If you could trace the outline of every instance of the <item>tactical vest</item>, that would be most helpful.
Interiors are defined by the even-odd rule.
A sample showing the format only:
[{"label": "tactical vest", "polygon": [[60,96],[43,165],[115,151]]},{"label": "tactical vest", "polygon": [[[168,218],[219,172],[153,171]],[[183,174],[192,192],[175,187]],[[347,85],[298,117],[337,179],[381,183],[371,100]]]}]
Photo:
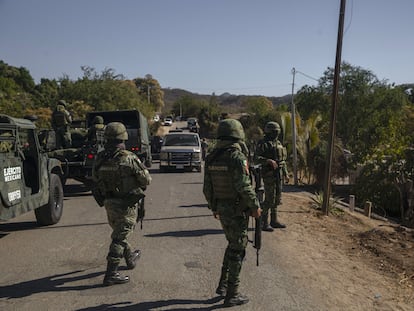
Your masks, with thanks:
[{"label": "tactical vest", "polygon": [[105,197],[111,198],[124,198],[130,194],[135,189],[139,188],[139,184],[132,167],[130,165],[126,160],[126,156],[125,151],[119,151],[111,158],[105,159],[98,169],[99,175],[99,180],[98,184],[101,192],[105,194]]},{"label": "tactical vest", "polygon": [[228,200],[237,198],[237,193],[232,185],[233,185],[231,168],[229,164],[230,162],[230,152],[226,151],[224,153],[215,158],[208,164],[207,169],[211,176],[212,183],[214,196],[215,199],[228,199]]},{"label": "tactical vest", "polygon": [[59,104],[56,108],[56,109],[53,114],[53,118],[55,123],[58,127],[65,126],[68,124],[66,116],[64,107],[60,105]]},{"label": "tactical vest", "polygon": [[263,157],[277,161],[285,161],[287,158],[287,153],[286,149],[281,143],[279,140],[273,141],[270,140],[266,141],[262,141],[258,144],[261,144],[264,149],[264,151],[262,155]]}]

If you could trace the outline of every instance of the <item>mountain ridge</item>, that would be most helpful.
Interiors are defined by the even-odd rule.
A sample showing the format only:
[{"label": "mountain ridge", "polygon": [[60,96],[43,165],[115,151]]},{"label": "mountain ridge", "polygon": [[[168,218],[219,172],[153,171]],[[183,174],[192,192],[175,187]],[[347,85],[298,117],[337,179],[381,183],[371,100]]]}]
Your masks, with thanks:
[{"label": "mountain ridge", "polygon": [[[212,96],[215,96],[217,101],[219,105],[231,107],[239,107],[242,103],[244,99],[252,98],[257,97],[261,97],[261,95],[236,95],[226,92],[219,95],[211,95],[194,93],[183,89],[177,88],[161,88],[164,93],[164,109],[170,110],[175,102],[182,97],[187,96],[199,100],[203,100],[209,102]],[[292,97],[290,93],[289,95],[279,96],[281,97],[271,97],[263,96],[270,100],[273,104],[275,106],[283,104],[289,104]]]}]

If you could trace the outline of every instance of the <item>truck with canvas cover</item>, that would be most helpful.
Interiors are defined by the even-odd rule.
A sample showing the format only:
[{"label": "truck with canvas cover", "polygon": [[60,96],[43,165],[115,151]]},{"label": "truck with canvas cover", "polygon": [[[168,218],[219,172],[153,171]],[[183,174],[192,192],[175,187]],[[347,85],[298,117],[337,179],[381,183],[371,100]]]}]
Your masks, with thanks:
[{"label": "truck with canvas cover", "polygon": [[89,112],[86,117],[86,123],[89,128],[92,125],[93,121],[96,116],[102,116],[105,125],[111,122],[120,122],[124,124],[127,129],[128,135],[128,139],[126,142],[126,149],[135,153],[147,167],[151,167],[152,163],[151,148],[150,133],[147,118],[139,111],[135,109],[130,110],[101,111],[93,112]]},{"label": "truck with canvas cover", "polygon": [[40,146],[38,133],[35,125],[31,120],[16,118],[4,114],[0,114],[0,167],[1,171],[0,184],[0,220],[8,220],[30,211],[34,210],[38,225],[48,225],[55,224],[60,220],[63,209],[63,192],[61,180],[63,173],[60,161],[49,157],[45,150]]}]

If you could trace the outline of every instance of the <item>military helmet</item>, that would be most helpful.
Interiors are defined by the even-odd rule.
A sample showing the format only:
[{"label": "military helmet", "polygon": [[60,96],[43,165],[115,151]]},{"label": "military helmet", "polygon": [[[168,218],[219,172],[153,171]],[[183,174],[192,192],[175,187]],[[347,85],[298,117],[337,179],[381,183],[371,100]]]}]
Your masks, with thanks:
[{"label": "military helmet", "polygon": [[276,122],[270,121],[271,122],[267,122],[264,129],[264,133],[267,134],[275,133],[275,134],[279,135],[281,131],[280,125]]},{"label": "military helmet", "polygon": [[58,103],[58,105],[61,105],[65,107],[66,109],[67,104],[65,100],[59,100]]},{"label": "military helmet", "polygon": [[112,122],[107,124],[104,131],[104,137],[108,140],[128,140],[128,135],[125,125],[120,122]]},{"label": "military helmet", "polygon": [[104,122],[104,120],[102,116],[95,116],[92,121],[93,124],[103,124]]},{"label": "military helmet", "polygon": [[242,125],[238,120],[232,119],[224,119],[219,122],[217,132],[217,137],[218,139],[229,138],[233,138],[239,140],[243,140],[245,139],[245,135],[244,130]]}]

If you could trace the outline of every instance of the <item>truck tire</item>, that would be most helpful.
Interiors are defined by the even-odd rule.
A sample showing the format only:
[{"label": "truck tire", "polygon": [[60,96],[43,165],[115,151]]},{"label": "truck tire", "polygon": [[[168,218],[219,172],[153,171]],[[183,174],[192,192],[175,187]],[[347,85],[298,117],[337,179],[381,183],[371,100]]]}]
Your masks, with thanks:
[{"label": "truck tire", "polygon": [[62,215],[63,207],[63,189],[60,177],[54,173],[50,174],[49,198],[49,202],[45,205],[35,209],[35,214],[37,222],[40,226],[51,225],[56,224],[60,219]]},{"label": "truck tire", "polygon": [[148,159],[146,160],[145,160],[144,164],[147,168],[151,168],[152,164],[152,160]]}]

